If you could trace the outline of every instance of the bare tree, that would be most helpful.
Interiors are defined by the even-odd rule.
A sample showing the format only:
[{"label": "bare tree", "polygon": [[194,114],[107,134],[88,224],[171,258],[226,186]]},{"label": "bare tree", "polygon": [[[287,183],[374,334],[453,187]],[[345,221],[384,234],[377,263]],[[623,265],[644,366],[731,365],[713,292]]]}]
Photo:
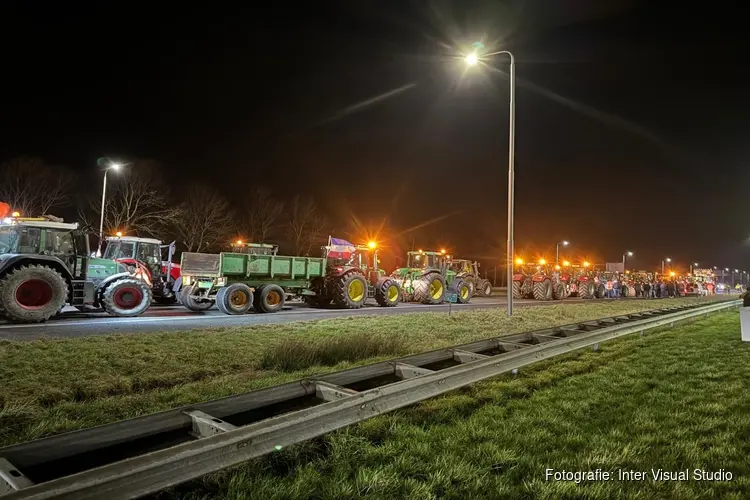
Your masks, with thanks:
[{"label": "bare tree", "polygon": [[[179,221],[181,208],[170,203],[167,188],[163,181],[159,171],[160,167],[158,163],[150,160],[143,160],[132,163],[108,179],[105,207],[104,226],[107,232],[123,231],[129,233],[135,232],[141,235],[156,236],[169,226]],[[79,217],[91,227],[98,227],[101,210],[101,195],[98,193],[89,198],[86,206],[79,208]]]},{"label": "bare tree", "polygon": [[287,228],[289,240],[295,255],[309,255],[318,241],[322,238],[325,226],[325,218],[321,215],[315,202],[312,198],[306,197],[295,196],[291,204]]},{"label": "bare tree", "polygon": [[71,200],[71,194],[74,178],[73,174],[66,169],[45,164],[42,159],[30,157],[17,157],[0,165],[0,200],[9,204],[13,210],[18,211],[25,216],[36,216],[47,215],[52,209],[67,206]]},{"label": "bare tree", "polygon": [[270,191],[263,187],[256,187],[251,191],[246,210],[249,235],[251,241],[260,242],[266,242],[278,225],[280,216],[284,207],[284,203],[272,197]]},{"label": "bare tree", "polygon": [[197,252],[206,251],[212,248],[219,242],[230,236],[232,217],[229,203],[217,190],[202,184],[192,185],[184,194],[187,201],[182,205],[182,211],[176,226],[176,233],[189,252]]}]

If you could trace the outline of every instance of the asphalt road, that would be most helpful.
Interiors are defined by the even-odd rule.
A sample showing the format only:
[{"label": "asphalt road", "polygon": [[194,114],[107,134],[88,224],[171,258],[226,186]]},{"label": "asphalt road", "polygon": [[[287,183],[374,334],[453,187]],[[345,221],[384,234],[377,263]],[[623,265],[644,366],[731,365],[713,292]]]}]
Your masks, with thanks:
[{"label": "asphalt road", "polygon": [[[192,312],[180,306],[159,307],[155,306],[142,316],[134,318],[116,318],[103,313],[83,313],[76,311],[42,324],[11,324],[0,321],[0,339],[17,340],[29,340],[44,337],[76,337],[117,333],[129,334],[207,328],[280,323],[366,315],[387,315],[420,312],[438,312],[447,313],[450,307],[455,310],[504,307],[508,304],[505,296],[485,298],[474,297],[470,304],[445,304],[433,306],[418,304],[400,304],[396,307],[386,308],[369,305],[357,310],[325,309],[311,308],[302,303],[291,303],[285,307],[283,311],[273,314],[250,313],[238,316],[224,315],[215,308],[206,312]],[[545,302],[530,300],[518,300],[513,303],[520,307],[529,307],[559,304],[557,301]],[[571,298],[564,302],[581,302],[581,299]]]}]

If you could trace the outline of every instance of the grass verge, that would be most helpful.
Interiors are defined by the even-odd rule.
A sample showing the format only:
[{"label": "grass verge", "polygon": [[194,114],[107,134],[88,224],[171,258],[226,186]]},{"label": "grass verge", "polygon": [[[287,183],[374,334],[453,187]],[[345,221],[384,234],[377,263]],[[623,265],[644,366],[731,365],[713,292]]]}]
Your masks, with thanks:
[{"label": "grass verge", "polygon": [[115,335],[65,339],[46,339],[30,341],[0,341],[0,445],[7,445],[61,432],[88,427],[269,386],[318,373],[330,372],[356,365],[490,337],[675,304],[696,302],[704,299],[676,299],[657,301],[614,301],[520,309],[509,319],[503,309],[460,311],[452,314],[422,313],[388,316],[338,318],[320,321],[137,335]]},{"label": "grass verge", "polygon": [[[158,495],[163,498],[200,499],[339,499],[372,498],[466,499],[527,498],[557,499],[750,498],[750,364],[750,345],[741,343],[736,310],[684,326],[602,344],[598,352],[587,350],[529,367],[516,376],[501,376],[278,452]],[[604,470],[613,474],[614,480],[573,482],[546,481],[545,469],[576,471]],[[692,479],[694,469],[731,472],[732,481],[699,481]],[[654,481],[651,470],[689,471],[689,481]],[[619,470],[646,472],[645,480],[619,480]]]}]

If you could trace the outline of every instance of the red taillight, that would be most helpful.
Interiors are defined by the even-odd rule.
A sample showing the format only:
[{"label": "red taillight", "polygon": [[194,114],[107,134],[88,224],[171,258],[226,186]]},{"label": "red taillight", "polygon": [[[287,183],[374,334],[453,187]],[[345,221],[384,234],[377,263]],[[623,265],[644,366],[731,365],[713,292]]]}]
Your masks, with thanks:
[{"label": "red taillight", "polygon": [[339,272],[342,272],[344,270],[343,267],[338,267],[335,269]]}]

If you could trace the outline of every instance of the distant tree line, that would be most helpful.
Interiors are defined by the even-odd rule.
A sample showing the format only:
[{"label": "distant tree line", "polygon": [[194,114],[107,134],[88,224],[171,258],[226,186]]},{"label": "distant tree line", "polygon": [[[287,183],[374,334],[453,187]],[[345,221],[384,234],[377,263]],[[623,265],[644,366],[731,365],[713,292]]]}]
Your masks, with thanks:
[{"label": "distant tree line", "polygon": [[[173,193],[162,176],[160,165],[152,160],[139,160],[130,163],[116,178],[108,182],[104,221],[105,235],[120,231],[124,234],[158,238],[164,241],[177,240],[183,251],[206,252],[226,249],[234,239],[257,242],[273,242],[295,255],[314,255],[327,236],[330,225],[313,198],[298,195],[286,202],[275,197],[266,187],[253,187],[243,206],[235,206],[216,189],[203,183],[196,183]],[[76,178],[74,173],[64,167],[48,164],[39,158],[17,157],[0,164],[0,199],[27,217],[75,211],[81,225],[97,234],[101,215],[101,188],[83,193],[75,193]]]}]

